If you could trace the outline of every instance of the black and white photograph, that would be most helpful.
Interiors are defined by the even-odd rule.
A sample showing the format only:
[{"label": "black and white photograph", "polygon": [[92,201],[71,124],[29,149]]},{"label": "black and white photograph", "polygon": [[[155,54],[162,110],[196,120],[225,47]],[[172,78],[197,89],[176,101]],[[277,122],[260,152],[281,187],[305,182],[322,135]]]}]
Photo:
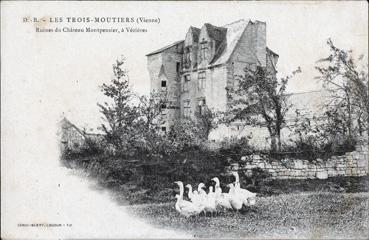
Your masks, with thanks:
[{"label": "black and white photograph", "polygon": [[369,180],[368,7],[367,1],[70,1],[1,1],[1,239],[351,239],[369,239]]}]

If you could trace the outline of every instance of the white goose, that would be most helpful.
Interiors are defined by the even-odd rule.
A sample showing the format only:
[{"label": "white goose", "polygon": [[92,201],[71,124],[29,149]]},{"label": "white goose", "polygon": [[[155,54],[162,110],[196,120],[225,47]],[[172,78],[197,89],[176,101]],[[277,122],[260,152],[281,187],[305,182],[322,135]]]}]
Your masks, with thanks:
[{"label": "white goose", "polygon": [[205,184],[204,183],[200,183],[199,182],[197,191],[198,193],[199,199],[202,203],[203,202],[206,200],[207,196],[207,194],[204,189],[205,188]]},{"label": "white goose", "polygon": [[215,195],[216,203],[217,207],[221,207],[227,209],[232,209],[232,207],[229,201],[229,193],[222,193],[222,190],[220,186],[220,182],[218,178],[217,177],[213,177],[215,178],[210,179],[216,183],[215,186]]},{"label": "white goose", "polygon": [[256,193],[251,192],[246,189],[243,189],[240,187],[239,176],[238,172],[232,172],[232,175],[235,176],[235,183],[234,181],[235,192],[238,196],[239,195],[242,200],[244,205],[247,206],[255,205],[256,201]]},{"label": "white goose", "polygon": [[231,208],[237,211],[237,212],[242,208],[243,204],[243,202],[239,195],[237,195],[235,191],[235,187],[232,183],[227,185],[230,188],[229,193],[229,199],[230,205],[233,207]]},{"label": "white goose", "polygon": [[208,195],[205,191],[204,188],[205,188],[205,184],[203,183],[199,183],[198,188],[198,193],[200,205],[204,207],[204,212],[206,216],[207,212],[213,212],[213,207],[212,200],[209,200]]},{"label": "white goose", "polygon": [[216,212],[217,211],[216,204],[215,191],[214,193],[213,188],[211,185],[209,188],[209,191],[207,195],[206,201],[204,207],[205,205],[205,210],[206,212],[210,212],[212,214]]},{"label": "white goose", "polygon": [[201,202],[197,191],[196,190],[194,191],[192,190],[192,186],[189,184],[188,184],[184,187],[188,188],[188,197],[193,203],[201,205]]},{"label": "white goose", "polygon": [[176,210],[187,218],[194,215],[198,215],[203,209],[202,207],[189,201],[183,200],[183,194],[184,190],[183,183],[180,181],[176,181],[178,182],[174,182],[179,186],[180,190],[180,194],[175,196],[177,200],[175,206]]}]

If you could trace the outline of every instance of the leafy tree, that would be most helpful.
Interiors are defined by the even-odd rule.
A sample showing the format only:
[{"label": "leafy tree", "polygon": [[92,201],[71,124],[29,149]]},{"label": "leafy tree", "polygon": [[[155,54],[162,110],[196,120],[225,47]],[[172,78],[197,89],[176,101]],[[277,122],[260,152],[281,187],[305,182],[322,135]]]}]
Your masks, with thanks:
[{"label": "leafy tree", "polygon": [[363,56],[360,56],[359,59],[355,59],[351,50],[343,50],[336,47],[330,38],[327,42],[330,52],[329,56],[318,61],[316,68],[319,73],[318,79],[322,81],[324,88],[330,93],[330,100],[326,106],[327,110],[326,114],[329,119],[335,123],[337,129],[351,142],[357,134],[362,134],[365,129],[367,130],[369,135],[368,126],[369,100],[368,95],[368,74],[367,70],[361,69],[360,63],[362,62]]},{"label": "leafy tree", "polygon": [[164,121],[162,111],[166,111],[168,103],[165,93],[155,92],[151,92],[149,96],[139,96],[139,103],[138,107],[139,113],[139,119],[138,130],[139,128],[142,143],[145,147],[148,153],[158,154],[159,152],[165,153],[167,148],[167,143],[164,135],[160,133],[161,129],[160,128]]},{"label": "leafy tree", "polygon": [[277,79],[274,71],[267,68],[259,67],[254,68],[245,68],[245,75],[237,77],[238,87],[227,89],[227,95],[230,100],[229,109],[226,114],[225,122],[230,123],[238,121],[250,126],[266,127],[271,138],[271,146],[272,150],[281,149],[281,131],[286,125],[285,115],[291,106],[288,102],[289,95],[285,93],[288,82],[291,77],[300,72],[300,67],[290,75],[279,80]]},{"label": "leafy tree", "polygon": [[162,114],[163,110],[164,112],[167,107],[168,102],[165,94],[156,92],[151,92],[149,96],[139,96],[139,107],[138,105],[139,110],[140,120],[141,120],[143,124],[143,128],[145,131],[158,130],[163,121]]},{"label": "leafy tree", "polygon": [[200,135],[204,140],[208,140],[208,137],[211,131],[217,127],[216,117],[216,113],[210,109],[207,105],[202,105],[204,106],[198,106],[195,112],[195,120],[197,124],[197,126],[200,131]]},{"label": "leafy tree", "polygon": [[117,151],[126,153],[130,150],[132,150],[132,146],[135,146],[137,141],[137,127],[139,112],[136,106],[133,106],[132,102],[133,94],[129,84],[127,72],[123,67],[126,60],[123,56],[120,60],[116,60],[116,62],[113,66],[113,78],[109,84],[104,83],[101,87],[102,93],[109,98],[110,102],[98,103],[100,111],[104,116],[105,122],[101,125],[101,129],[105,132],[107,143],[111,144],[115,147]]},{"label": "leafy tree", "polygon": [[340,116],[333,112],[326,111],[324,115],[316,116],[312,113],[304,115],[298,110],[296,110],[296,114],[294,122],[291,123],[289,127],[292,131],[289,140],[290,144],[283,147],[290,152],[294,152],[299,157],[305,158],[313,160],[317,158],[326,158],[338,154],[353,151],[355,142],[349,142],[342,133]]},{"label": "leafy tree", "polygon": [[200,135],[199,137],[199,130],[196,123],[193,119],[187,118],[183,118],[185,119],[178,119],[174,125],[172,125],[166,137],[171,144],[171,145],[175,150],[179,152],[183,151],[199,146],[199,145],[202,140]]}]

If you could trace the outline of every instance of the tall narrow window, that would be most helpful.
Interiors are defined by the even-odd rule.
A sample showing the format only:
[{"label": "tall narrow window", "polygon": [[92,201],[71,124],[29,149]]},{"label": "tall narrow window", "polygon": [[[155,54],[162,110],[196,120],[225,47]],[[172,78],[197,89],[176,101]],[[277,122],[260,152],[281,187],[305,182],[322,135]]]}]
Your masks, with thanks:
[{"label": "tall narrow window", "polygon": [[201,61],[206,60],[207,60],[208,56],[208,46],[207,42],[202,42],[201,45],[200,51],[200,55]]},{"label": "tall narrow window", "polygon": [[190,75],[185,75],[184,78],[183,84],[182,91],[185,92],[189,91],[189,87],[190,81],[191,80]]},{"label": "tall narrow window", "polygon": [[201,90],[205,88],[206,82],[206,72],[199,72],[198,77],[198,89]]},{"label": "tall narrow window", "polygon": [[189,46],[185,48],[184,63],[184,67],[186,68],[190,68],[191,66],[191,46]]},{"label": "tall narrow window", "polygon": [[183,115],[186,117],[190,117],[191,112],[190,101],[191,100],[184,100],[183,105]]},{"label": "tall narrow window", "polygon": [[180,62],[176,62],[176,72],[179,73],[180,71]]}]

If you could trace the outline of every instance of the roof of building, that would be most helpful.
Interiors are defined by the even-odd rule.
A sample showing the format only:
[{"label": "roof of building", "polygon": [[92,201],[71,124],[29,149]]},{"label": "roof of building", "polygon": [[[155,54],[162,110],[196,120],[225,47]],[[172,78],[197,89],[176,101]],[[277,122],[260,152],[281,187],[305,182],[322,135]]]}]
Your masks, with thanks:
[{"label": "roof of building", "polygon": [[88,137],[103,137],[103,134],[97,133],[87,132],[83,130],[82,130],[65,117],[63,117],[60,122],[60,123],[62,127],[64,126],[66,127],[75,129],[77,132],[85,138]]},{"label": "roof of building", "polygon": [[[209,63],[213,65],[218,65],[227,62],[233,53],[237,45],[240,40],[242,35],[246,28],[249,23],[253,24],[252,20],[246,20],[242,19],[225,25],[221,27],[218,27],[208,23],[203,24],[206,28],[210,38],[214,39],[216,43],[216,51],[213,58]],[[181,40],[146,55],[149,56],[154,54],[159,53],[171,47],[184,42]],[[195,43],[197,41],[200,33],[200,29],[192,26],[190,28],[193,34]],[[277,54],[268,48],[266,49],[273,55],[279,56]]]},{"label": "roof of building", "polygon": [[218,27],[208,23],[205,23],[204,25],[206,28],[208,34],[210,38],[218,42],[221,42],[225,40],[226,36],[227,28],[222,27]]},{"label": "roof of building", "polygon": [[153,55],[164,51],[165,50],[177,45],[178,45],[184,42],[184,40],[179,40],[181,41],[177,41],[171,44],[157,50],[150,53],[145,56],[148,56]]},{"label": "roof of building", "polygon": [[85,133],[75,125],[71,122],[65,117],[63,117],[63,119],[61,121],[61,126],[66,126],[66,127],[75,129],[78,133],[84,137],[85,137]]},{"label": "roof of building", "polygon": [[191,26],[190,28],[192,32],[193,40],[194,42],[198,42],[199,37],[201,29]]},{"label": "roof of building", "polygon": [[229,24],[222,26],[227,29],[226,35],[225,37],[225,41],[223,42],[213,58],[210,63],[214,65],[216,65],[224,63],[228,61],[237,45],[247,25],[250,21],[251,20],[247,20],[247,21],[243,19]]}]

